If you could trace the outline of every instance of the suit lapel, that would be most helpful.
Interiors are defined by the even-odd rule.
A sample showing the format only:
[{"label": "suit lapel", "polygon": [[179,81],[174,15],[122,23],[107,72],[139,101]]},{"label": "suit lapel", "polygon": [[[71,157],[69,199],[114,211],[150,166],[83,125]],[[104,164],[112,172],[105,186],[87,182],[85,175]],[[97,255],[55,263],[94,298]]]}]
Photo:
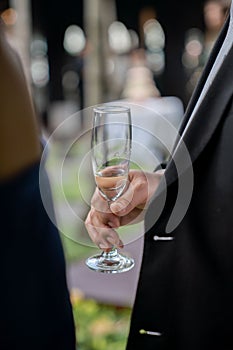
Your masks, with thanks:
[{"label": "suit lapel", "polygon": [[[188,153],[190,157],[190,161],[194,162],[195,160],[205,147],[212,136],[225,111],[233,91],[233,48],[231,48],[216,76],[207,92],[205,97],[197,110],[193,119],[187,131],[182,136],[182,133],[196,103],[212,66],[218,53],[226,34],[228,27],[228,21],[227,21],[214,48],[211,56],[198,85],[191,100],[184,117],[184,121],[181,126],[180,132],[183,142],[179,143],[172,156],[172,158],[167,167],[166,176],[167,184],[172,182],[178,177],[177,172],[179,173],[185,171],[190,164],[189,160],[185,161],[184,152]],[[177,170],[177,164],[182,164],[181,168]]]},{"label": "suit lapel", "polygon": [[[181,140],[176,147],[166,168],[165,175],[165,181],[161,181],[160,185],[154,195],[146,214],[145,222],[146,224],[145,228],[147,232],[152,226],[154,231],[154,224],[157,223],[157,231],[161,230],[169,233],[173,231],[178,225],[183,218],[189,205],[192,196],[193,186],[193,175],[192,164],[197,158],[210,140],[220,121],[226,113],[228,106],[233,94],[233,48],[232,46],[207,92],[205,97],[196,111],[188,129],[184,132],[185,127],[190,117],[199,97],[209,73],[225,38],[229,23],[228,19],[212,51],[212,53],[204,70],[201,78],[187,108],[180,130]],[[167,189],[178,179],[178,190],[175,204],[170,197],[167,207],[165,205],[167,198]],[[167,215],[161,215],[165,206],[169,215],[169,219],[167,223]],[[177,190],[176,185],[170,193]]]}]

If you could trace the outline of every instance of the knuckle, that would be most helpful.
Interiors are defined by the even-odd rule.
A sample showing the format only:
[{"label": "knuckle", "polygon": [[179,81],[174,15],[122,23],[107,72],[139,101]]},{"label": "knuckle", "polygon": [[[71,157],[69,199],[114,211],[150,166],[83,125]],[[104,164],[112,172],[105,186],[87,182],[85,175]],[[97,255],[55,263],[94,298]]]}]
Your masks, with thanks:
[{"label": "knuckle", "polygon": [[140,181],[138,180],[137,182],[136,180],[135,186],[135,190],[138,192],[142,192],[146,190],[147,192],[148,186],[148,182],[146,178],[147,177],[144,177],[140,179]]}]

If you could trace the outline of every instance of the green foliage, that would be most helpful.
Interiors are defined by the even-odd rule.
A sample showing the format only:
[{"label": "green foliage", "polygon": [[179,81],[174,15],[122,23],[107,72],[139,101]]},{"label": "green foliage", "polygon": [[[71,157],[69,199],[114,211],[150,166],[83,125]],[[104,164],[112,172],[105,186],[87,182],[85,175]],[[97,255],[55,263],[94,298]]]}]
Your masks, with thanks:
[{"label": "green foliage", "polygon": [[85,299],[79,291],[73,290],[71,294],[71,298],[76,326],[77,336],[78,350],[107,350],[111,349],[118,350],[125,350],[129,327],[131,308],[118,308],[113,306],[100,304],[93,300],[89,299]]},{"label": "green foliage", "polygon": [[61,238],[64,250],[65,256],[67,263],[69,263],[75,261],[79,261],[86,258],[91,254],[92,255],[96,253],[100,249],[96,249],[96,252],[94,251],[92,247],[82,245],[61,234]]}]

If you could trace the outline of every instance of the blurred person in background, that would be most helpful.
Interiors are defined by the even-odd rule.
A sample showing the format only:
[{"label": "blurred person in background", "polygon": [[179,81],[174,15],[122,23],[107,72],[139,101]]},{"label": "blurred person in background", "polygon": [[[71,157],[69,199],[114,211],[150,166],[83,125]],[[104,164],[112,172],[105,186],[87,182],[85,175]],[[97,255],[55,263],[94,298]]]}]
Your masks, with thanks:
[{"label": "blurred person in background", "polygon": [[137,103],[142,102],[151,97],[155,98],[161,96],[160,92],[155,83],[152,72],[147,64],[146,53],[142,47],[138,49],[134,49],[130,54],[129,59],[129,67],[126,72],[126,76],[122,93],[122,98],[126,98],[130,101]]},{"label": "blurred person in background", "polygon": [[[203,7],[203,14],[204,28],[203,32],[197,31],[193,33],[193,29],[189,30],[187,34],[188,40],[187,38],[185,46],[184,59],[186,68],[186,72],[188,79],[186,85],[187,96],[189,99],[200,77],[204,67],[209,57],[210,53],[226,19],[227,14],[229,10],[231,4],[231,0],[205,0]],[[199,50],[198,47],[198,42],[199,44]]]},{"label": "blurred person in background", "polygon": [[[151,174],[133,170],[129,173],[129,186],[123,195],[109,206],[96,190],[92,200],[92,205],[86,221],[86,226],[90,236],[94,242],[108,250],[114,244],[121,249],[122,243],[114,228],[131,223],[144,216],[145,224],[144,250],[135,303],[133,309],[127,350],[143,349],[148,350],[197,350],[215,349],[228,350],[233,349],[233,233],[232,199],[233,195],[233,163],[231,154],[233,146],[233,5],[231,4],[230,13],[212,50],[211,54],[185,113],[180,130],[181,140],[177,139],[176,145],[164,170],[160,169]],[[185,150],[190,155],[187,161]]]},{"label": "blurred person in background", "polygon": [[[174,96],[162,96],[155,82],[152,71],[149,67],[145,49],[139,48],[132,51],[130,55],[130,63],[126,74],[124,87],[122,93],[122,100],[118,103],[123,103],[131,108],[132,123],[133,127],[132,136],[133,143],[131,155],[131,160],[141,165],[143,160],[147,159],[150,166],[148,170],[154,169],[158,163],[163,163],[169,155],[169,149],[173,147],[175,132],[167,127],[171,124],[176,130],[180,125],[183,115],[184,110],[182,101],[178,98]],[[153,157],[145,156],[142,151],[142,146],[151,153]]]},{"label": "blurred person in background", "polygon": [[206,0],[204,4],[203,12],[205,29],[204,34],[204,39],[205,63],[207,60],[215,42],[222,27],[226,19],[231,4],[231,0]]},{"label": "blurred person in background", "polygon": [[[1,296],[0,301],[0,350],[26,349],[35,350],[75,350],[75,332],[72,311],[66,279],[65,264],[63,250],[58,232],[48,217],[42,203],[39,187],[39,174],[41,151],[39,139],[39,132],[30,96],[21,63],[16,53],[8,44],[4,34],[4,25],[0,22],[0,104],[1,108],[0,129],[0,225],[1,234],[0,255]],[[41,173],[41,180],[48,189],[48,200],[53,206],[47,173],[42,166]]]}]

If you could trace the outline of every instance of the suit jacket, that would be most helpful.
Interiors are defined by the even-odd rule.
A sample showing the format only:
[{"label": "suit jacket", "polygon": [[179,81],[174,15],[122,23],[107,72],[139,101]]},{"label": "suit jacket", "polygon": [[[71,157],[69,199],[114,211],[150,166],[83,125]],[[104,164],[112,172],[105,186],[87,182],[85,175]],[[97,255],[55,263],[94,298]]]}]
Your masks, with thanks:
[{"label": "suit jacket", "polygon": [[[166,186],[160,186],[149,206],[145,220],[146,230],[143,257],[127,346],[127,350],[139,349],[154,350],[200,350],[219,349],[224,350],[233,349],[233,211],[232,207],[233,193],[233,107],[232,103],[233,85],[233,49],[231,48],[199,108],[187,131],[184,135],[184,141],[191,160],[177,171],[177,164],[182,162],[184,151],[183,146],[178,146],[165,172]],[[188,121],[227,32],[229,19],[225,25],[218,39],[185,114],[181,134]],[[181,184],[193,187],[188,206],[183,192],[183,197],[179,198],[178,209],[177,202]],[[182,212],[184,217],[171,224],[171,217],[174,213],[174,206],[178,214]]]},{"label": "suit jacket", "polygon": [[[1,283],[0,294],[0,350],[7,350],[21,349],[28,350],[75,350],[76,346],[74,322],[66,279],[65,262],[61,241],[57,229],[50,220],[43,206],[40,194],[39,183],[39,164],[35,164],[17,176],[4,183],[0,183],[0,230],[1,234],[0,253],[0,279]],[[48,195],[47,200],[52,202],[50,187],[46,171],[42,168],[41,172],[42,180],[47,189]]]}]

